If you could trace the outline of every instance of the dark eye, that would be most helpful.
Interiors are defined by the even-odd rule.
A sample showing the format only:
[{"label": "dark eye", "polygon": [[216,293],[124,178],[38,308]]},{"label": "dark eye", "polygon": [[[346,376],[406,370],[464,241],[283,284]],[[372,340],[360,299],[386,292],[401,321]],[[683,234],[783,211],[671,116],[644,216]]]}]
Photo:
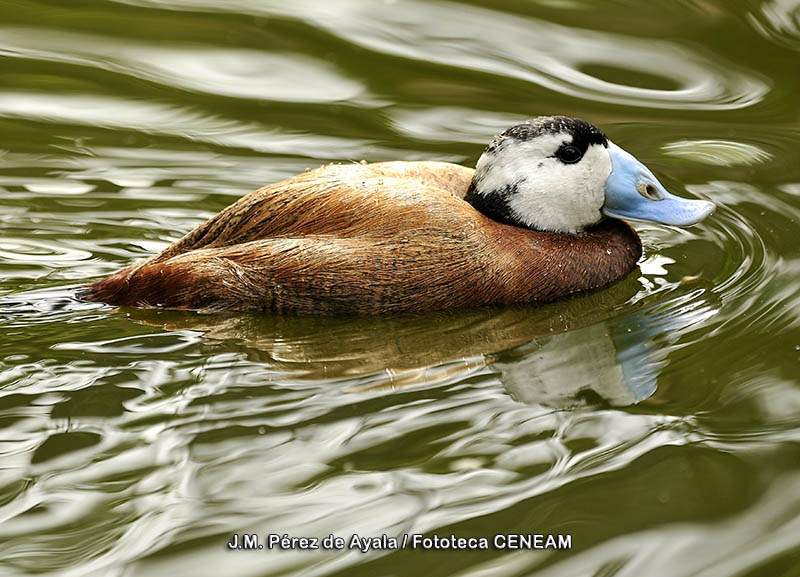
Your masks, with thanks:
[{"label": "dark eye", "polygon": [[570,164],[578,162],[582,157],[582,153],[577,147],[569,145],[563,145],[556,151],[556,157],[564,163],[566,164]]}]

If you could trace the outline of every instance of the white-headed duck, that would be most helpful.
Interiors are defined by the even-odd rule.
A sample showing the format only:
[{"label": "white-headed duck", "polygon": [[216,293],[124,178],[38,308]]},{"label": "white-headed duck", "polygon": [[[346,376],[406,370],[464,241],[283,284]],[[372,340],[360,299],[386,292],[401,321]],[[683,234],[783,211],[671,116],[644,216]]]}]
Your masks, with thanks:
[{"label": "white-headed duck", "polygon": [[711,201],[683,199],[670,194],[647,168],[586,121],[567,117],[539,117],[509,128],[495,138],[480,157],[475,170],[445,162],[390,162],[371,164],[333,164],[272,184],[246,195],[150,259],[87,285],[86,298],[115,305],[205,311],[267,311],[290,314],[380,314],[509,303],[542,303],[597,290],[621,280],[634,269],[643,252],[639,238],[622,217],[682,226],[697,223],[715,210]]}]

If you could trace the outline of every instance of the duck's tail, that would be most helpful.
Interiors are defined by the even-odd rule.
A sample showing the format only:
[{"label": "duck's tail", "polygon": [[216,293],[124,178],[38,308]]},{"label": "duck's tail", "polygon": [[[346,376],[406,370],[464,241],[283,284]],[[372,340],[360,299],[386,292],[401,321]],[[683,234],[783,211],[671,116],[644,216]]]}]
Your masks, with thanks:
[{"label": "duck's tail", "polygon": [[148,308],[197,309],[202,307],[200,279],[194,278],[191,271],[178,266],[166,267],[162,264],[148,264],[144,263],[123,269],[107,277],[91,282],[83,287],[80,296],[86,300],[121,306]]}]

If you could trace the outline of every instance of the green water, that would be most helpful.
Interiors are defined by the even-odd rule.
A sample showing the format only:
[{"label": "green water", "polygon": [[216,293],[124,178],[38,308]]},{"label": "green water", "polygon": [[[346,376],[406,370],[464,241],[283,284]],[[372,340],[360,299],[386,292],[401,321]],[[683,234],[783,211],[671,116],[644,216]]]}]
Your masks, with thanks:
[{"label": "green water", "polygon": [[[544,0],[537,2],[155,0],[2,1],[0,8],[0,575],[317,575],[786,577],[800,575],[800,165],[800,4],[797,0],[735,1]],[[592,297],[544,307],[475,310],[386,319],[306,319],[125,310],[78,301],[71,288],[157,251],[249,190],[329,161],[437,159],[472,165],[492,135],[529,115],[564,114],[588,119],[647,164],[673,193],[714,200],[720,208],[708,220],[686,231],[638,224],[646,253],[639,269],[621,284]],[[227,551],[234,532],[312,537],[416,534],[473,537],[535,533],[572,535],[571,550],[385,551]]]}]

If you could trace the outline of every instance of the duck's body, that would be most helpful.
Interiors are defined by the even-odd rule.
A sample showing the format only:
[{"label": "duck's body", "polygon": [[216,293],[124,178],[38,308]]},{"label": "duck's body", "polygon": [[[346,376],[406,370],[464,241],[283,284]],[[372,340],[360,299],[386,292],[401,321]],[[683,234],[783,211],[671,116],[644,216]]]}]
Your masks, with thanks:
[{"label": "duck's body", "polygon": [[[547,302],[604,288],[630,274],[641,255],[641,244],[635,232],[621,220],[603,218],[598,204],[596,222],[582,223],[574,233],[532,230],[523,209],[495,203],[525,195],[525,177],[496,190],[497,175],[481,164],[486,156],[498,154],[505,141],[494,141],[478,164],[478,172],[454,164],[435,162],[393,162],[374,164],[329,165],[263,188],[245,196],[144,263],[129,267],[87,286],[87,298],[116,305],[195,310],[269,311],[292,314],[378,314],[494,304]],[[573,228],[558,214],[554,228]],[[587,179],[596,178],[598,170],[590,166]],[[492,189],[481,190],[481,183],[492,183]],[[543,218],[540,209],[528,219]],[[487,206],[502,209],[479,210]]]},{"label": "duck's body", "polygon": [[474,170],[453,164],[434,162],[391,162],[376,164],[329,165],[255,191],[247,195],[151,259],[89,285],[90,298],[118,305],[203,310],[268,311],[295,314],[376,314],[505,303],[546,302],[605,287],[631,273],[642,253],[637,235],[623,222],[610,219],[581,234],[546,233],[503,224],[488,218],[464,201]]}]

